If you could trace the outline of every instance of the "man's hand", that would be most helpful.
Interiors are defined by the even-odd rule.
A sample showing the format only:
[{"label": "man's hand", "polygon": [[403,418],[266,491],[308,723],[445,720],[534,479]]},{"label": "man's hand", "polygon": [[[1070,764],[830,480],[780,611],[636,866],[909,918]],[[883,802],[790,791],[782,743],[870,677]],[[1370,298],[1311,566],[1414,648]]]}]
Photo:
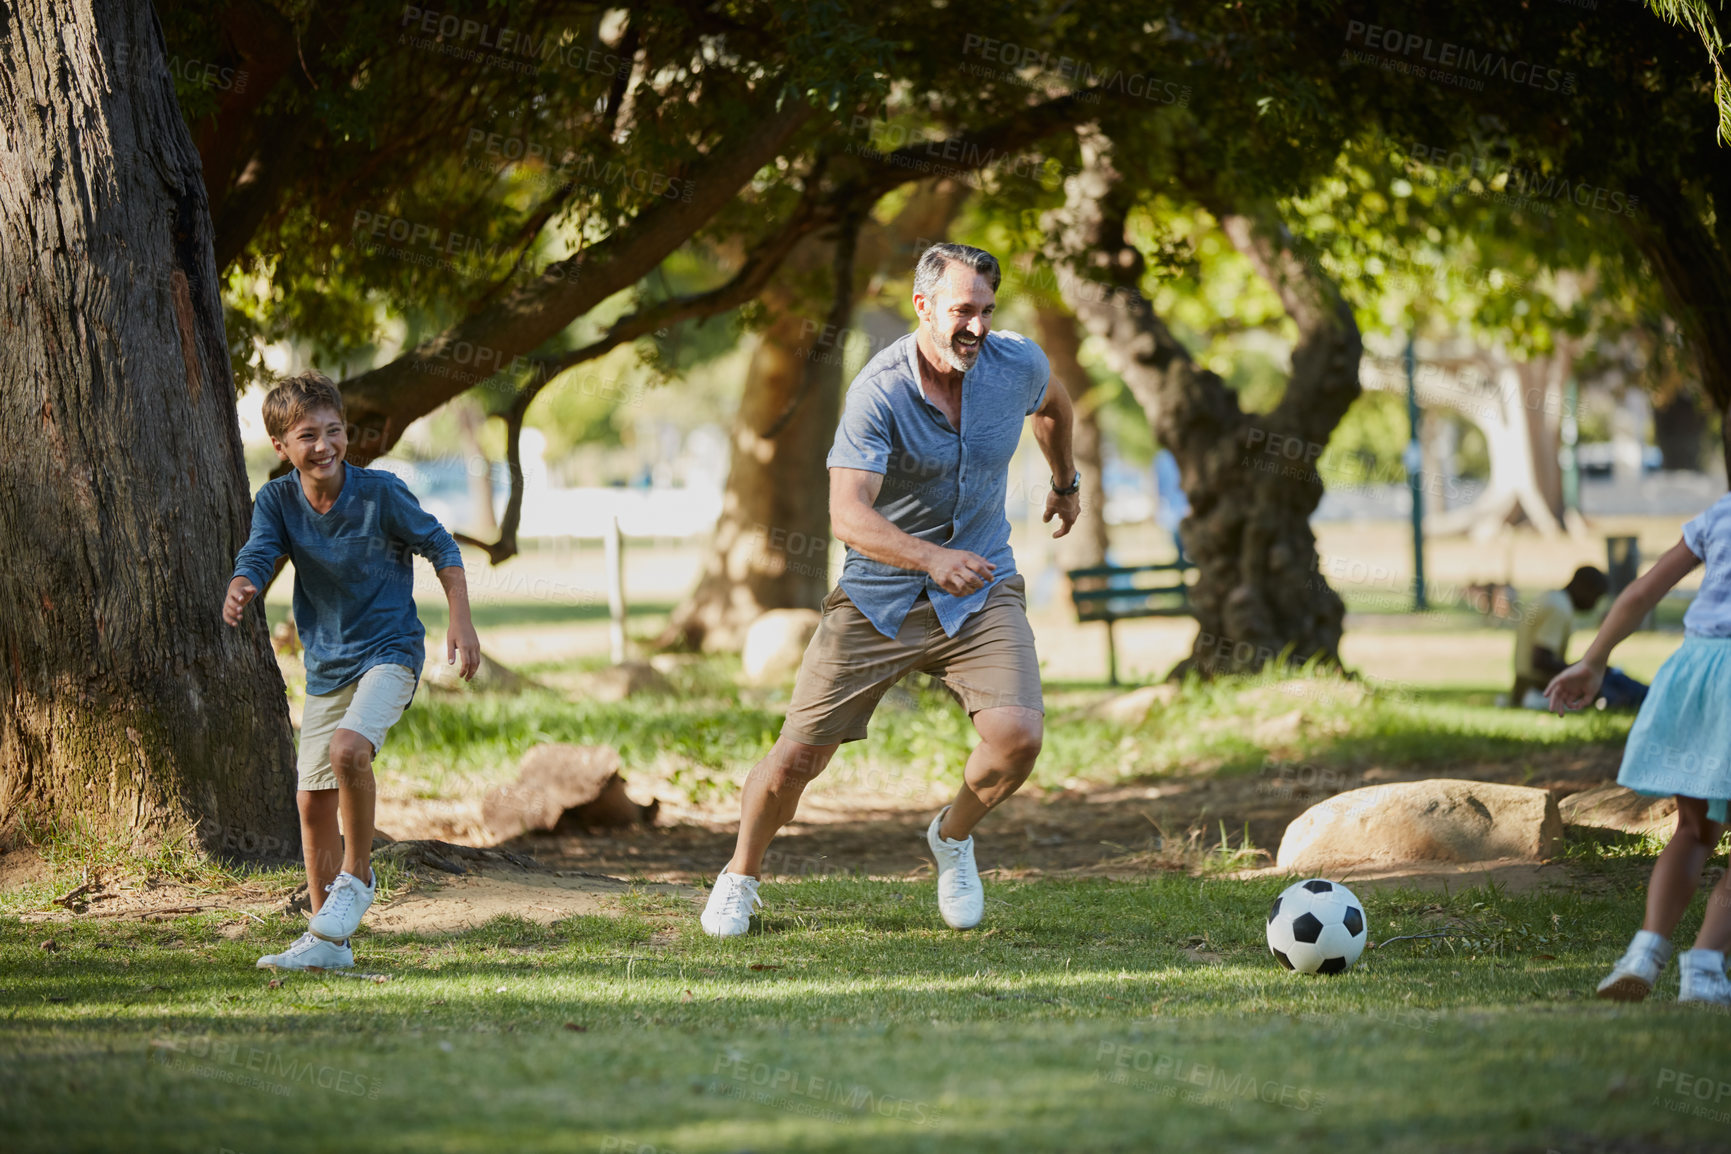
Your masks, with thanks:
[{"label": "man's hand", "polygon": [[1552,710],[1560,716],[1567,711],[1583,709],[1597,699],[1606,669],[1582,661],[1570,666],[1551,680],[1544,691]]},{"label": "man's hand", "polygon": [[227,591],[223,608],[223,618],[229,626],[238,626],[245,606],[257,595],[257,588],[244,576],[237,576],[232,579]]},{"label": "man's hand", "polygon": [[460,675],[465,681],[472,680],[479,667],[481,655],[478,636],[471,622],[465,619],[451,623],[447,636],[447,664],[455,664],[461,657]]},{"label": "man's hand", "polygon": [[1061,525],[1053,534],[1053,538],[1061,538],[1068,533],[1079,516],[1080,510],[1080,497],[1079,492],[1063,495],[1053,491],[1048,493],[1042,523],[1049,523],[1055,515],[1060,519]]},{"label": "man's hand", "polygon": [[991,581],[995,568],[994,564],[969,551],[939,548],[936,558],[926,571],[944,591],[956,596],[965,596],[982,588]]}]

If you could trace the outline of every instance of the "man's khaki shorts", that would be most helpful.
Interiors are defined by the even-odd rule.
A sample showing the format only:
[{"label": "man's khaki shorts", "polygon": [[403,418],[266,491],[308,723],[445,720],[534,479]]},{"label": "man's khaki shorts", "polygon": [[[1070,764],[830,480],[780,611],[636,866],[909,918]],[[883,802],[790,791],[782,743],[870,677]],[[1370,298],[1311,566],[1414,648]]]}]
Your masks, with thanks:
[{"label": "man's khaki shorts", "polygon": [[298,789],[308,791],[337,789],[339,785],[330,758],[331,738],[339,727],[361,734],[373,745],[375,757],[389,729],[399,720],[409,703],[416,686],[415,673],[405,666],[385,662],[370,668],[355,681],[325,695],[308,694],[304,706],[297,759]]},{"label": "man's khaki shorts", "polygon": [[804,655],[781,736],[804,744],[825,745],[865,739],[870,715],[889,688],[908,672],[919,671],[940,679],[960,700],[970,716],[983,709],[1013,705],[1043,712],[1042,687],[1034,641],[1026,611],[1025,582],[1017,573],[995,584],[981,610],[967,617],[954,637],[946,636],[929,598],[916,599],[895,639],[882,635],[838,586],[824,601],[822,622]]}]

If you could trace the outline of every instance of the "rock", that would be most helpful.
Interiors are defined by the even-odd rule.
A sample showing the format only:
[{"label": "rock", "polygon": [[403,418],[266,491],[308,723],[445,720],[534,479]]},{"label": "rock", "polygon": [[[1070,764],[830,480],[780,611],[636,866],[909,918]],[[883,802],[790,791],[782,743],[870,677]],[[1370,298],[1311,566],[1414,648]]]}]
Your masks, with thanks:
[{"label": "rock", "polygon": [[1676,803],[1673,797],[1647,797],[1613,782],[1567,796],[1558,805],[1565,826],[1595,833],[1668,834],[1675,826]]},{"label": "rock", "polygon": [[1098,718],[1132,726],[1141,724],[1155,705],[1171,705],[1180,694],[1180,687],[1177,683],[1168,682],[1142,687],[1109,699],[1095,708],[1094,715]]},{"label": "rock", "polygon": [[571,832],[638,824],[653,824],[659,810],[658,800],[646,806],[633,802],[626,793],[617,752],[610,747],[548,743],[535,746],[523,757],[517,782],[490,790],[483,800],[483,822],[496,840],[504,841],[531,830]]},{"label": "rock", "polygon": [[474,677],[468,682],[461,678],[459,665],[447,663],[441,646],[429,655],[422,672],[422,682],[430,691],[451,693],[476,692],[512,694],[539,687],[535,682],[482,654]]},{"label": "rock", "polygon": [[616,703],[635,696],[672,694],[673,686],[664,675],[648,662],[628,661],[595,672],[584,679],[583,690],[586,696],[605,703]]},{"label": "rock", "polygon": [[776,609],[760,614],[747,629],[742,651],[743,675],[749,683],[758,685],[780,681],[792,676],[800,666],[804,653],[819,625],[821,613],[810,609]]},{"label": "rock", "polygon": [[1556,851],[1563,835],[1563,823],[1555,798],[1543,789],[1451,779],[1433,779],[1368,786],[1337,795],[1309,808],[1287,827],[1277,855],[1277,868],[1294,873],[1320,873],[1355,866],[1380,866],[1424,861],[1475,862],[1502,859],[1542,860]]}]

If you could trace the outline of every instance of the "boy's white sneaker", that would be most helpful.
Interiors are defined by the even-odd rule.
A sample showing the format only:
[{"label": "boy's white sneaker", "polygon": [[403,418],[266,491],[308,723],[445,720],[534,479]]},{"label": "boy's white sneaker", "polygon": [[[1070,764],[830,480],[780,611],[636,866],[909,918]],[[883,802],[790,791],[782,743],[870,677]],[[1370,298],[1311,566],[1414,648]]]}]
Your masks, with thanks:
[{"label": "boy's white sneaker", "polygon": [[1638,941],[1631,944],[1609,974],[1597,987],[1597,997],[1610,1000],[1632,1002],[1646,999],[1671,955],[1670,943],[1643,944]]},{"label": "boy's white sneaker", "polygon": [[748,931],[754,907],[760,907],[762,903],[758,895],[759,879],[724,871],[717,878],[700,919],[703,930],[713,937],[728,938],[743,935]]},{"label": "boy's white sneaker", "polygon": [[1679,955],[1680,980],[1679,1003],[1703,1003],[1731,1007],[1731,982],[1725,974],[1725,954],[1719,951],[1703,950],[1688,950]]},{"label": "boy's white sneaker", "polygon": [[330,942],[344,942],[357,930],[364,915],[374,900],[377,874],[373,875],[374,885],[368,885],[346,871],[340,873],[326,889],[327,897],[309,921],[309,931],[316,936]]},{"label": "boy's white sneaker", "polygon": [[354,966],[352,950],[347,943],[332,943],[307,932],[281,953],[259,957],[256,968],[300,971],[307,970],[346,969]]},{"label": "boy's white sneaker", "polygon": [[939,831],[943,820],[951,807],[946,806],[929,825],[927,838],[938,867],[938,903],[942,919],[953,929],[969,929],[977,925],[983,917],[983,886],[975,865],[973,836],[957,841],[942,837]]}]

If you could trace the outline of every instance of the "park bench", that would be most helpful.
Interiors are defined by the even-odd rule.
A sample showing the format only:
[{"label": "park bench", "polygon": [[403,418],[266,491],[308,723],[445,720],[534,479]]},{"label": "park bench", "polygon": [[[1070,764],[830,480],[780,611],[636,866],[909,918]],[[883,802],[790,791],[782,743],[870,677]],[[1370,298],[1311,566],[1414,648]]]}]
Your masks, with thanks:
[{"label": "park bench", "polygon": [[1189,596],[1190,578],[1196,567],[1187,559],[1172,562],[1129,566],[1102,566],[1068,570],[1068,574],[1078,622],[1103,621],[1107,629],[1109,669],[1109,684],[1118,685],[1114,622],[1124,619],[1163,616],[1186,616],[1192,613]]}]

